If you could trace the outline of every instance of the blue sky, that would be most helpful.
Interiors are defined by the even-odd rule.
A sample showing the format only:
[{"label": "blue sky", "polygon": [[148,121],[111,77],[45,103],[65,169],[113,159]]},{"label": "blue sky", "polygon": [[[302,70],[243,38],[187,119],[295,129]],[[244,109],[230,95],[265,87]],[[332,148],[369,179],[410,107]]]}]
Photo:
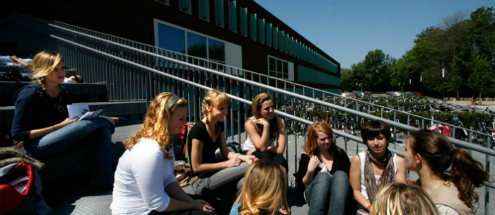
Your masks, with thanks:
[{"label": "blue sky", "polygon": [[352,64],[362,62],[369,51],[379,49],[397,59],[401,58],[405,53],[413,47],[417,35],[430,26],[439,26],[443,19],[450,17],[457,12],[465,12],[468,18],[470,13],[482,6],[489,7],[495,7],[495,1],[489,0],[366,0],[254,0],[260,5],[339,62],[342,68],[350,68]]}]

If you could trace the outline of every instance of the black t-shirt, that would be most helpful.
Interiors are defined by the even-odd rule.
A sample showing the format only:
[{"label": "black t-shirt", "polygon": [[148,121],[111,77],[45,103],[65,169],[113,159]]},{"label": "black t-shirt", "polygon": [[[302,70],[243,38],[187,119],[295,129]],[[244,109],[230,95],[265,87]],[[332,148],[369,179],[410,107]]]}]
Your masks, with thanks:
[{"label": "black t-shirt", "polygon": [[[203,122],[204,121],[197,121],[190,131],[189,136],[189,140],[188,140],[192,147],[192,140],[195,139],[199,140],[203,143],[202,152],[202,163],[216,163],[221,161],[216,158],[215,157],[215,152],[220,146],[220,137],[217,138],[216,142],[213,142],[209,135],[207,131],[206,126]],[[223,122],[217,122],[221,129],[221,134],[224,130],[224,127]],[[191,164],[191,169],[194,174],[194,170]]]}]

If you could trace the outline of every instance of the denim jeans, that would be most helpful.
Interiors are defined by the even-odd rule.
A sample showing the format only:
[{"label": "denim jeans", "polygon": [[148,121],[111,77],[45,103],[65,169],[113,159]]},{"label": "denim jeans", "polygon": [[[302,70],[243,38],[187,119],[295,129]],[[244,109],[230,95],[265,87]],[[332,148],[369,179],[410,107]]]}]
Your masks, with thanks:
[{"label": "denim jeans", "polygon": [[351,195],[350,194],[351,190],[348,175],[344,172],[339,170],[335,172],[332,177],[329,173],[323,172],[319,172],[310,184],[305,190],[304,194],[309,206],[308,214],[330,214],[334,215],[339,214],[347,214],[346,212],[349,208]]},{"label": "denim jeans", "polygon": [[36,158],[45,158],[59,154],[61,154],[74,143],[82,139],[85,139],[93,144],[86,144],[92,149],[91,166],[91,179],[92,183],[98,186],[105,186],[113,184],[112,155],[112,148],[111,135],[114,131],[115,127],[107,118],[100,117],[91,119],[78,121],[65,126],[38,139],[30,141],[24,146],[24,151],[29,155]]}]

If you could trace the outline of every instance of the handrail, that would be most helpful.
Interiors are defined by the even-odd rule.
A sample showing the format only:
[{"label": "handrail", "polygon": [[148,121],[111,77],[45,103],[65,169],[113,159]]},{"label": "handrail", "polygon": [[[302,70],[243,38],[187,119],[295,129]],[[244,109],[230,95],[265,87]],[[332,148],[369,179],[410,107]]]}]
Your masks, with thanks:
[{"label": "handrail", "polygon": [[[87,29],[61,22],[56,21],[55,24],[48,24],[51,26],[63,30],[82,35],[98,40],[116,45],[123,45],[129,48],[131,47],[136,51],[141,50],[140,52],[147,54],[154,53],[172,53],[166,56],[176,56],[180,59],[185,59],[180,62],[203,62],[207,65],[210,65],[211,70],[212,65],[216,65],[215,68],[230,68],[229,71],[238,71],[237,74],[250,74],[252,78],[253,75],[266,78],[268,84],[272,79],[283,83],[287,83],[295,87],[300,87],[304,93],[306,89],[313,90],[313,95],[317,92],[321,93],[324,98],[329,95],[364,105],[372,106],[377,109],[381,109],[382,114],[384,109],[388,109],[396,113],[404,114],[408,117],[413,117],[417,119],[425,120],[431,123],[447,125],[456,129],[462,129],[467,131],[470,133],[476,133],[482,136],[488,137],[488,134],[467,128],[457,126],[437,120],[428,118],[392,108],[357,99],[344,97],[338,94],[318,89],[308,86],[288,81],[284,79],[272,77],[267,75],[220,63],[198,57],[192,56],[142,43],[111,35]],[[407,126],[410,122],[405,122]],[[129,44],[133,45],[129,47]],[[203,65],[202,68],[206,68]]]}]

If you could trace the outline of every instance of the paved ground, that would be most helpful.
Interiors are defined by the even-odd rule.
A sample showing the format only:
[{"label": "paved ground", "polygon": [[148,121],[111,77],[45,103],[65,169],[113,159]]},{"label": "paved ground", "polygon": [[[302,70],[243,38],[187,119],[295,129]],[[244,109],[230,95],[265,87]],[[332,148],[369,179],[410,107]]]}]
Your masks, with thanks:
[{"label": "paved ground", "polygon": [[[85,181],[86,175],[82,174],[70,178],[66,178],[45,184],[45,190],[44,194],[47,201],[56,210],[51,214],[111,214],[109,207],[112,200],[111,191],[105,191],[95,192],[89,191],[89,184]],[[298,162],[304,142],[304,138],[291,135],[288,138],[288,155],[286,156],[289,164],[289,179],[297,168]],[[295,192],[289,192],[288,200],[291,207],[292,214],[307,214],[308,206],[303,197]],[[351,159],[358,152],[365,150],[365,146],[352,141],[345,141],[342,136],[337,139],[337,145],[345,150]],[[123,141],[133,134],[136,130],[140,128],[141,124],[118,127],[113,137],[113,141]],[[390,147],[403,153],[404,143],[403,139],[399,139],[399,143],[391,144]],[[473,156],[484,165],[486,164],[486,156],[476,152],[472,152]],[[484,204],[484,200],[485,187],[476,190],[480,197],[480,203]],[[477,214],[484,214],[484,205],[480,205]],[[490,199],[495,199],[495,191],[491,189]],[[412,172],[408,177],[414,179],[418,178],[416,174]],[[493,214],[495,210],[495,204],[490,204],[490,210]],[[240,135],[241,141],[245,139],[245,132]],[[190,193],[191,191],[189,187],[185,187],[184,190]],[[495,167],[491,166],[491,173],[495,172]],[[489,158],[491,163],[495,162],[495,158]],[[239,141],[239,136],[235,136],[234,140]],[[289,182],[292,189],[296,186]]]}]

